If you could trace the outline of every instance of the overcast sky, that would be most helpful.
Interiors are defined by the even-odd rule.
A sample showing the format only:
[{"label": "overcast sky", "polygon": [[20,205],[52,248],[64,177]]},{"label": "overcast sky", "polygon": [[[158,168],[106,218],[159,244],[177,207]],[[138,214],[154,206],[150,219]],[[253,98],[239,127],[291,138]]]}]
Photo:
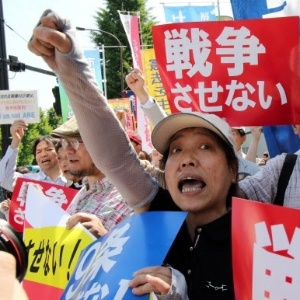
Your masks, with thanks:
[{"label": "overcast sky", "polygon": [[[103,0],[7,0],[2,0],[5,24],[6,47],[7,59],[9,55],[17,56],[20,62],[33,67],[50,70],[40,57],[35,56],[27,48],[27,42],[30,38],[32,30],[36,24],[43,11],[49,7],[63,16],[68,16],[76,26],[88,28],[96,28],[93,16],[99,7],[105,7]],[[14,91],[21,90],[38,90],[39,106],[43,109],[51,108],[54,101],[52,93],[52,89],[56,84],[56,78],[51,76],[27,70],[28,71],[15,73],[9,71],[9,89]],[[183,2],[182,0],[167,0],[163,1],[155,0],[148,0],[148,5],[154,8],[151,13],[157,18],[159,22],[164,22],[163,7],[162,2],[166,3]],[[89,38],[88,32],[78,32],[83,48],[91,48],[93,45]],[[224,0],[220,3],[229,3],[230,0]],[[205,3],[205,1],[199,1],[199,3]],[[8,25],[12,30],[7,27]]]}]

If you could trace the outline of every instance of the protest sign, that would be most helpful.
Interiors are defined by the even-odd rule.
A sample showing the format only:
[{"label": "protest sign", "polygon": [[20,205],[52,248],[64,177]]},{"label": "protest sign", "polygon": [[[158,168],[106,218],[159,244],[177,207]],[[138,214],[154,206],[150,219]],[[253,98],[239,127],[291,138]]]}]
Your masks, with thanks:
[{"label": "protest sign", "polygon": [[235,299],[247,300],[272,299],[281,299],[298,300],[300,293],[300,262],[299,257],[300,251],[300,210],[242,199],[234,198],[232,210],[232,238],[233,260],[233,268],[235,288]]},{"label": "protest sign", "polygon": [[26,202],[24,234],[24,241],[28,251],[28,267],[23,284],[30,300],[46,300],[59,299],[63,292],[73,271],[81,252],[84,248],[95,240],[95,237],[90,234],[81,224],[70,230],[66,230],[66,221],[71,217],[48,197],[44,196],[35,186],[29,185],[27,193]]},{"label": "protest sign", "polygon": [[137,299],[141,300],[145,299],[149,299],[149,295],[141,296],[137,296],[133,295],[131,290],[128,286],[128,281],[132,278],[132,274],[139,269],[144,267],[161,265],[174,239],[186,216],[187,212],[147,212],[145,213],[137,214],[124,220],[103,237],[94,242],[83,251],[78,263],[61,299],[63,300],[78,299],[115,299],[122,300]]},{"label": "protest sign", "polygon": [[215,8],[213,4],[209,5],[190,5],[190,3],[187,5],[176,5],[178,6],[165,5],[163,6],[165,15],[165,18],[167,23],[190,22],[197,20],[198,21],[212,21],[216,20]]},{"label": "protest sign", "polygon": [[168,114],[170,114],[170,109],[169,104],[166,97],[166,93],[160,76],[159,73],[155,56],[154,49],[152,48],[148,48],[150,49],[144,49],[143,52],[143,60],[144,64],[143,66],[145,81],[145,85],[147,86],[148,92],[151,96],[155,98],[155,100],[164,111]]},{"label": "protest sign", "polygon": [[[25,212],[26,201],[27,189],[29,183],[39,185],[41,191],[41,197],[43,194],[48,197],[55,203],[65,210],[69,205],[72,200],[78,191],[74,189],[52,183],[44,182],[26,178],[18,178],[15,185],[11,200],[10,208],[9,213],[9,221],[12,226],[19,232],[23,231]],[[36,197],[36,201],[39,201],[40,197]]]},{"label": "protest sign", "polygon": [[[276,1],[270,0],[231,0],[231,4],[235,20],[243,19],[247,19],[268,18],[273,17],[300,16],[300,0],[280,0]],[[300,147],[300,142],[299,137],[295,135],[291,125],[274,125],[272,126],[264,126],[263,130],[267,145],[270,157],[274,157],[279,154],[284,153],[292,153],[298,151]],[[298,77],[300,71],[299,64],[296,63],[291,66],[297,71],[298,67]],[[288,30],[285,34],[289,34]],[[278,42],[274,39],[274,43]],[[293,124],[299,124],[298,122]]]},{"label": "protest sign", "polygon": [[294,66],[299,66],[299,17],[287,17],[286,18],[208,22],[191,22],[153,26],[153,37],[157,63],[172,112],[190,112],[194,111],[216,114],[223,118],[232,126],[249,126],[300,123],[300,104],[299,100],[300,80]]},{"label": "protest sign", "polygon": [[0,124],[12,124],[16,119],[21,119],[28,123],[36,123],[40,122],[40,111],[38,106],[37,91],[18,91],[0,90]]},{"label": "protest sign", "polygon": [[119,98],[117,99],[108,99],[108,103],[109,105],[115,112],[119,110],[124,110],[126,114],[126,129],[136,130],[136,123],[134,115],[132,108],[132,104],[130,99],[128,98]]}]

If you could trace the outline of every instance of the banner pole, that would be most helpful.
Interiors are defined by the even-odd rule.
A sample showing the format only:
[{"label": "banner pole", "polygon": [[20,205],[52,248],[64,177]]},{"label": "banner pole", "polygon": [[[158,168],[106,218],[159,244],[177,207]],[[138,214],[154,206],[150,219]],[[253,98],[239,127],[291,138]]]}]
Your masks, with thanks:
[{"label": "banner pole", "polygon": [[219,0],[217,0],[217,6],[218,16],[218,20],[220,20],[220,15],[221,17],[220,10],[220,4]]}]

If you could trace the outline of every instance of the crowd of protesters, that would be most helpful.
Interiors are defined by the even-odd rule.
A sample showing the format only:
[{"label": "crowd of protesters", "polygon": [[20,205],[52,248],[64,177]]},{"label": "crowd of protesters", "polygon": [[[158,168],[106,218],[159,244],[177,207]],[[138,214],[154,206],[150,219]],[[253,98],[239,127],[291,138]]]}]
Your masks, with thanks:
[{"label": "crowd of protesters", "polygon": [[[22,120],[15,121],[11,127],[12,143],[0,163],[0,185],[12,193],[17,178],[21,176],[80,189],[67,211],[72,215],[67,226],[71,228],[79,221],[99,238],[123,219],[135,213],[150,211],[187,211],[188,215],[166,257],[162,266],[152,266],[136,271],[129,285],[136,296],[155,292],[158,299],[234,299],[234,288],[231,251],[231,198],[236,195],[253,200],[273,203],[278,189],[279,178],[286,154],[270,159],[266,151],[262,160],[256,160],[257,146],[261,130],[252,128],[253,142],[246,154],[242,150],[246,133],[244,128],[232,128],[222,119],[213,114],[193,113],[183,113],[167,116],[148,93],[142,73],[136,68],[125,77],[128,87],[137,95],[141,106],[154,128],[152,132],[153,153],[149,154],[143,150],[141,138],[136,132],[126,131],[120,119],[109,107],[107,102],[93,79],[93,72],[84,60],[71,25],[49,10],[42,19],[29,43],[29,50],[43,58],[61,80],[71,103],[75,116],[53,131],[49,137],[41,137],[35,141],[33,148],[35,158],[40,168],[39,173],[16,173],[18,149],[28,125]],[[299,180],[300,160],[297,159],[283,201],[284,206],[300,208],[299,194],[300,184]],[[225,286],[224,290],[207,288],[207,279],[215,284]],[[6,216],[9,209],[8,196],[1,207]],[[295,133],[300,134],[299,125],[295,125]]]}]

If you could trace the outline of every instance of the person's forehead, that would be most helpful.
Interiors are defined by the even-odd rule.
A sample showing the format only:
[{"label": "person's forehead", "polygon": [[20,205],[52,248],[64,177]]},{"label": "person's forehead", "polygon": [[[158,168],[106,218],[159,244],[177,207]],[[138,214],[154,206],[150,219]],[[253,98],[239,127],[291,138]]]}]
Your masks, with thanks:
[{"label": "person's forehead", "polygon": [[231,129],[233,133],[239,133],[240,132],[239,129],[233,128]]},{"label": "person's forehead", "polygon": [[53,147],[54,149],[54,144],[50,141],[47,140],[43,140],[41,141],[37,144],[36,149],[41,148],[46,148]]},{"label": "person's forehead", "polygon": [[[171,137],[170,142],[170,143],[175,141],[181,138],[185,138],[185,134],[188,132],[192,132],[196,135],[215,138],[214,137],[214,135],[212,131],[208,129],[201,127],[188,127],[190,128],[185,128],[178,131]],[[187,139],[189,138],[187,137],[186,137]]]},{"label": "person's forehead", "polygon": [[83,142],[81,137],[80,136],[76,137],[68,137],[62,138],[68,142],[70,142],[74,140],[76,140],[80,142]]},{"label": "person's forehead", "polygon": [[241,131],[241,129],[239,129],[233,128],[232,131],[233,135],[242,137],[243,135]]}]

